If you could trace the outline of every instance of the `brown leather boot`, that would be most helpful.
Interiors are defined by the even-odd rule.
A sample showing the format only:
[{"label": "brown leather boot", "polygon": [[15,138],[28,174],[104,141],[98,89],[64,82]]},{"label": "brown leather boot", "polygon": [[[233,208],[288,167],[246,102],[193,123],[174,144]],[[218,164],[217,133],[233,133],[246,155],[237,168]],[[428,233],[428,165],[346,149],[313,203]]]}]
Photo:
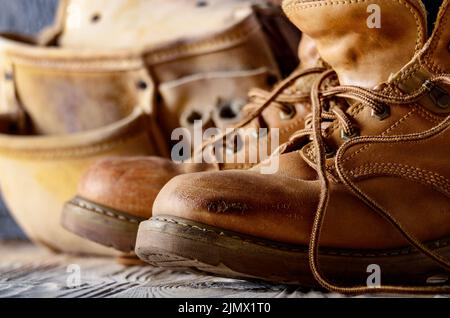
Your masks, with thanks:
[{"label": "brown leather boot", "polygon": [[[134,246],[139,223],[149,218],[154,200],[161,189],[171,178],[184,173],[199,171],[211,171],[250,168],[256,164],[247,157],[244,163],[202,164],[187,163],[177,164],[170,160],[156,157],[109,158],[94,164],[84,176],[79,184],[77,196],[65,205],[62,218],[62,225],[72,232],[98,243],[126,252],[134,251]],[[325,70],[312,40],[306,36],[302,39],[299,51],[300,57],[303,61],[298,70],[277,86],[272,93],[259,89],[253,89],[249,95],[250,103],[245,106],[242,123],[235,127],[250,128],[279,128],[279,137],[282,142],[286,142],[292,133],[304,127],[305,120],[310,111],[309,94],[312,83]],[[247,142],[235,155],[248,150],[251,145]],[[272,102],[266,102],[275,92],[279,92]],[[269,133],[262,137],[270,140],[271,134]]]},{"label": "brown leather boot", "polygon": [[[274,175],[259,174],[258,167],[249,171],[234,171],[208,172],[179,176],[171,180],[162,190],[155,201],[152,219],[141,224],[138,234],[136,252],[141,259],[158,266],[194,268],[224,276],[259,279],[315,286],[319,284],[333,291],[345,293],[388,292],[450,292],[449,287],[396,287],[366,288],[371,268],[380,268],[381,284],[401,283],[409,285],[435,282],[437,277],[448,277],[450,250],[450,111],[450,0],[444,0],[432,36],[427,40],[426,13],[420,1],[369,1],[381,9],[381,28],[369,29],[366,24],[368,1],[305,1],[291,0],[284,3],[285,12],[297,26],[316,41],[319,52],[338,74],[342,86],[319,91],[320,84],[329,74],[322,76],[315,84],[311,93],[314,111],[312,142],[302,148],[297,146],[306,136],[298,132],[280,151],[280,170]],[[322,118],[329,110],[329,101],[352,104],[347,111],[335,111],[335,123],[323,131],[321,125]],[[341,288],[336,285],[350,282],[363,287]]]}]

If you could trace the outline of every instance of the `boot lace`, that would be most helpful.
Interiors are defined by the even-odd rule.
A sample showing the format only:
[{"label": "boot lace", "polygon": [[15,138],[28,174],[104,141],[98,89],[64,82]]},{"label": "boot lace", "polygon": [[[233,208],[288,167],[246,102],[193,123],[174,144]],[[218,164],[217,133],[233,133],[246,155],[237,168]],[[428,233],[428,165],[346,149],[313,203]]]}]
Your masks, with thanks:
[{"label": "boot lace", "polygon": [[[406,229],[393,215],[360,189],[345,172],[341,162],[346,149],[362,140],[374,142],[399,142],[425,139],[435,135],[450,127],[450,116],[433,128],[424,132],[400,136],[386,137],[382,136],[368,137],[350,137],[356,135],[356,130],[349,115],[340,109],[336,108],[331,109],[331,113],[325,110],[327,100],[338,97],[357,101],[370,108],[376,113],[383,113],[388,105],[396,106],[417,102],[424,96],[430,92],[431,88],[440,83],[450,84],[450,74],[444,74],[430,78],[416,91],[403,96],[393,97],[382,92],[354,86],[338,86],[325,90],[320,90],[322,83],[331,73],[327,72],[322,75],[313,86],[311,91],[312,115],[311,127],[298,132],[291,138],[290,142],[308,135],[312,137],[316,159],[316,168],[321,186],[320,198],[312,228],[309,250],[309,259],[310,267],[315,278],[321,285],[331,291],[346,294],[381,293],[412,293],[425,294],[450,293],[450,286],[382,286],[378,288],[371,288],[364,286],[343,287],[330,282],[321,271],[319,264],[319,252],[320,238],[330,196],[330,181],[326,170],[327,148],[326,139],[323,135],[324,130],[322,124],[324,113],[334,118],[350,139],[340,147],[336,154],[335,161],[336,170],[340,180],[355,196],[390,223],[399,233],[403,235],[410,245],[434,261],[445,270],[450,270],[450,262],[430,249]],[[284,144],[284,149],[289,148]]]}]

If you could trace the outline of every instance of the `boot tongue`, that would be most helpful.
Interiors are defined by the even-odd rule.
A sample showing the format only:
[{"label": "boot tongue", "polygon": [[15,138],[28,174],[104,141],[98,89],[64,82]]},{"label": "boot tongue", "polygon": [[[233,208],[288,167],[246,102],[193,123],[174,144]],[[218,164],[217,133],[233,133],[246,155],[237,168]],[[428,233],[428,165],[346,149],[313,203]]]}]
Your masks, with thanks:
[{"label": "boot tongue", "polygon": [[354,85],[372,88],[379,84],[388,80],[391,75],[397,73],[404,65],[408,63],[417,51],[421,49],[426,40],[426,13],[422,3],[418,0],[410,0],[400,1],[396,0],[342,1],[286,0],[283,4],[284,11],[296,26],[315,41],[320,55],[337,73],[342,85]]},{"label": "boot tongue", "polygon": [[307,35],[303,34],[299,45],[298,52],[298,56],[301,63],[300,67],[304,69],[309,68],[323,66],[323,63],[321,59],[315,43],[312,38],[308,37]]}]

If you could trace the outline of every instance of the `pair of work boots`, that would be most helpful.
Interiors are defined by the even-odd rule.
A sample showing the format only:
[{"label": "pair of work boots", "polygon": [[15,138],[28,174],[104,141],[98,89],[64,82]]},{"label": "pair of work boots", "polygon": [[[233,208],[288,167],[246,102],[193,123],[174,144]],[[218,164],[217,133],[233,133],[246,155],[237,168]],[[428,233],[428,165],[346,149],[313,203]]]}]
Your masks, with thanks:
[{"label": "pair of work boots", "polygon": [[170,156],[172,131],[180,126],[193,131],[195,121],[200,119],[206,127],[226,127],[239,121],[239,109],[244,105],[250,88],[269,89],[279,80],[290,73],[298,64],[297,50],[300,33],[282,13],[281,8],[268,1],[252,0],[170,0],[61,0],[55,24],[35,37],[27,37],[16,34],[0,34],[0,186],[3,198],[13,216],[31,239],[56,251],[87,254],[118,255],[117,251],[81,238],[65,230],[60,224],[61,212],[65,202],[74,196],[81,177],[94,162],[105,157],[130,156]]},{"label": "pair of work boots", "polygon": [[[225,276],[315,286],[320,285],[330,290],[343,293],[394,292],[442,293],[450,291],[444,282],[448,280],[450,263],[450,0],[441,0],[439,10],[432,30],[428,26],[426,1],[413,0],[331,1],[310,1],[286,0],[282,6],[290,19],[316,45],[320,56],[330,68],[299,69],[269,93],[261,95],[243,116],[240,126],[252,125],[295,130],[267,161],[255,166],[176,164],[156,158],[107,159],[92,167],[81,183],[78,196],[66,205],[62,223],[72,231],[100,243],[114,246],[123,251],[135,250],[138,257],[153,265],[175,268],[190,268]],[[382,285],[367,285],[370,268],[377,268]],[[275,160],[280,168],[273,174],[262,174],[262,167]],[[291,126],[278,120],[289,113],[289,106],[293,114]],[[299,82],[310,83],[307,94],[296,87]],[[293,122],[307,121],[299,128]],[[134,238],[140,222],[136,243]]]}]

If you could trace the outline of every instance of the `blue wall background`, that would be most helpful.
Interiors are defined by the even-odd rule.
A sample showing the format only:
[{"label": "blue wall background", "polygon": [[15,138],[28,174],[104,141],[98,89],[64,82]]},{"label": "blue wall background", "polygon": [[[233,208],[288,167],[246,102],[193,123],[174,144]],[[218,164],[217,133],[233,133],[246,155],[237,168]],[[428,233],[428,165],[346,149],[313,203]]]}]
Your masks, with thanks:
[{"label": "blue wall background", "polygon": [[19,32],[27,34],[33,34],[39,32],[44,27],[52,23],[53,18],[58,2],[57,0],[0,0],[0,31],[10,31]]},{"label": "blue wall background", "polygon": [[[0,0],[0,32],[17,32],[30,35],[38,32],[44,27],[52,23],[58,0]],[[11,239],[24,238],[25,236],[8,213],[6,208],[1,200],[0,195],[0,239]],[[26,200],[26,196],[23,198]]]}]

